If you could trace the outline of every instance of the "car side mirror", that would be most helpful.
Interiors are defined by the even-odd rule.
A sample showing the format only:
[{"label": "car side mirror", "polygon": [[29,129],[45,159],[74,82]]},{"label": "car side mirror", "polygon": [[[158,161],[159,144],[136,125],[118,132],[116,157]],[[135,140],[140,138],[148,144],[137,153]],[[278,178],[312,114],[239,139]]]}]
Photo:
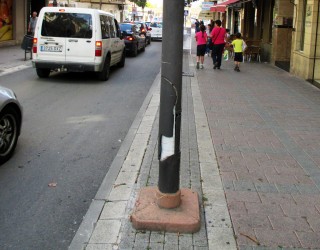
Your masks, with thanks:
[{"label": "car side mirror", "polygon": [[151,29],[153,28],[148,28],[149,31],[153,30]]}]

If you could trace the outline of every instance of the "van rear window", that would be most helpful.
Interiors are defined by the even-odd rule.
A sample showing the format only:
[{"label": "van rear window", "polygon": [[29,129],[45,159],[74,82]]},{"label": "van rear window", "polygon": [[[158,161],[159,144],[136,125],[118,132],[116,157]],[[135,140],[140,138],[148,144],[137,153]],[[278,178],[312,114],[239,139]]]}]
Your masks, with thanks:
[{"label": "van rear window", "polygon": [[74,13],[47,12],[44,15],[41,32],[41,36],[60,37],[86,38],[92,38],[92,17],[90,14]]}]

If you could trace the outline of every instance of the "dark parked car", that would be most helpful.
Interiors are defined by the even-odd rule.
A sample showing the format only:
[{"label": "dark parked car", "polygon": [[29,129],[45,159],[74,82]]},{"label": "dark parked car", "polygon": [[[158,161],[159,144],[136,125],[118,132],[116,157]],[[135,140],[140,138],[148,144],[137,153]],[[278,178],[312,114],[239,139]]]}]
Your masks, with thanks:
[{"label": "dark parked car", "polygon": [[129,53],[134,56],[137,56],[139,50],[140,51],[145,51],[146,43],[145,37],[144,36],[140,34],[140,31],[136,24],[128,23],[120,23],[120,29],[122,33],[125,42],[126,52],[130,52]]},{"label": "dark parked car", "polygon": [[136,21],[134,22],[139,28],[141,33],[145,36],[146,42],[146,44],[150,44],[151,42],[151,28],[144,22],[140,21]]},{"label": "dark parked car", "polygon": [[20,135],[22,120],[22,108],[13,91],[4,87],[0,86],[0,164],[6,162],[12,155],[15,149],[19,135]]}]

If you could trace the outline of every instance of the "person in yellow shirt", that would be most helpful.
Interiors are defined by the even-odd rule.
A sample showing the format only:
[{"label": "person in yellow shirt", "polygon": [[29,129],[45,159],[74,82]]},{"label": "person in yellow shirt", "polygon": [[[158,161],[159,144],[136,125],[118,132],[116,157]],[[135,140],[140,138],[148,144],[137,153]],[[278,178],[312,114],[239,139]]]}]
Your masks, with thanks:
[{"label": "person in yellow shirt", "polygon": [[232,44],[234,52],[234,58],[235,66],[234,70],[238,72],[240,72],[240,64],[243,60],[243,46],[245,43],[241,37],[241,33],[237,33],[236,36],[236,37],[232,42]]}]

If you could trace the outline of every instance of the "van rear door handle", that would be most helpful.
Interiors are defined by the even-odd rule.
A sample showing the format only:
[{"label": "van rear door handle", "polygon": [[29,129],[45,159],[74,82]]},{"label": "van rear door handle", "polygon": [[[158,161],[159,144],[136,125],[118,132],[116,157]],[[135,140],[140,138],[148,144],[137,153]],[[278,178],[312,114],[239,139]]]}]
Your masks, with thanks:
[{"label": "van rear door handle", "polygon": [[91,40],[88,40],[85,42],[90,43],[91,43]]},{"label": "van rear door handle", "polygon": [[76,39],[70,39],[67,41],[72,42],[78,42],[78,40]]}]

